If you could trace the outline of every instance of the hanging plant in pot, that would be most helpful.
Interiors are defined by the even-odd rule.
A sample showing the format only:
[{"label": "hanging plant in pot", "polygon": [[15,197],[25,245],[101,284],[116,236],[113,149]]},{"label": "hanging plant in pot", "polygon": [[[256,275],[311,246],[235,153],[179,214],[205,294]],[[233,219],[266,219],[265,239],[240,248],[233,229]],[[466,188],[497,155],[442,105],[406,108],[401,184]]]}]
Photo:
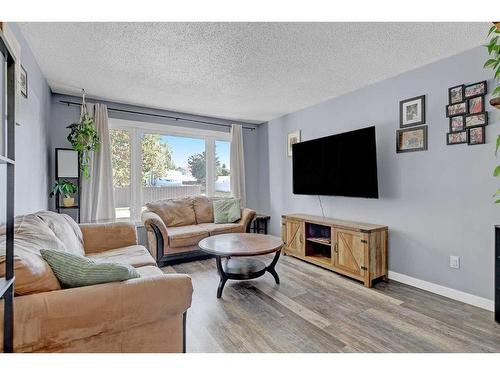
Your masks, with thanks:
[{"label": "hanging plant in pot", "polygon": [[90,178],[89,165],[91,153],[99,150],[100,144],[100,140],[92,118],[88,113],[85,101],[85,93],[82,94],[82,101],[81,112],[79,121],[68,126],[70,133],[67,138],[74,150],[79,152],[80,163],[80,167],[82,174],[86,179]]},{"label": "hanging plant in pot", "polygon": [[55,183],[54,187],[49,196],[52,197],[55,195],[63,195],[63,207],[70,207],[74,206],[74,196],[78,189],[76,185],[71,182],[67,180],[59,180]]},{"label": "hanging plant in pot", "polygon": [[486,47],[488,50],[489,58],[484,65],[485,68],[491,68],[494,73],[494,79],[496,82],[496,86],[494,90],[491,95],[490,104],[500,110],[500,44],[499,40],[500,32],[500,22],[492,22],[495,24],[489,29],[488,37],[492,36],[490,40]]}]

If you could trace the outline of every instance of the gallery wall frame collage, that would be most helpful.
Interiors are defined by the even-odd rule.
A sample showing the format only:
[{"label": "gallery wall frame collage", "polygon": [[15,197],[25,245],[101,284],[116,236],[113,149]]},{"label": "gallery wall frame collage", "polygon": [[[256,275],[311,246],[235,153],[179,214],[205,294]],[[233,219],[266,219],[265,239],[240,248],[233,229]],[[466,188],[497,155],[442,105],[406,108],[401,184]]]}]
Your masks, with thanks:
[{"label": "gallery wall frame collage", "polygon": [[[488,123],[488,113],[485,109],[485,97],[487,93],[487,81],[481,81],[470,84],[461,84],[448,89],[448,103],[446,107],[446,116],[449,120],[449,129],[446,135],[446,145],[464,144],[473,145],[486,144],[485,127]],[[427,125],[425,125],[425,94],[401,101],[399,106],[400,128],[396,132],[396,152],[401,153],[427,150]]]},{"label": "gallery wall frame collage", "polygon": [[449,131],[446,136],[446,145],[453,145],[466,143],[469,145],[485,144],[485,126],[488,125],[488,112],[485,111],[485,96],[487,93],[487,81],[482,81],[467,85],[461,84],[448,89],[449,104],[446,107],[446,115],[449,119]]}]

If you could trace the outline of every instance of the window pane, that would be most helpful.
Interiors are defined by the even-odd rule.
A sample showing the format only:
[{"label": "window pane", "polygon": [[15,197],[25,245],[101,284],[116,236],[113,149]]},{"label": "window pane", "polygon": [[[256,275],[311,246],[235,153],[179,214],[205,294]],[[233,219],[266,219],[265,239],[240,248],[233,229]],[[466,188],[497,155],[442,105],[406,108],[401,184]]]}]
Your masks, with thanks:
[{"label": "window pane", "polygon": [[130,184],[131,180],[130,176],[131,172],[131,147],[130,134],[128,131],[119,129],[110,129],[110,137],[112,161],[114,194],[116,215],[117,218],[129,218],[131,215],[131,186]]},{"label": "window pane", "polygon": [[215,165],[216,176],[214,194],[216,196],[223,197],[227,197],[231,196],[230,187],[230,141],[215,141],[215,151],[216,159],[215,157],[216,167]]},{"label": "window pane", "polygon": [[205,139],[171,136],[149,133],[144,135],[141,141],[142,157],[142,205],[162,199],[177,198],[205,194],[206,190]]}]

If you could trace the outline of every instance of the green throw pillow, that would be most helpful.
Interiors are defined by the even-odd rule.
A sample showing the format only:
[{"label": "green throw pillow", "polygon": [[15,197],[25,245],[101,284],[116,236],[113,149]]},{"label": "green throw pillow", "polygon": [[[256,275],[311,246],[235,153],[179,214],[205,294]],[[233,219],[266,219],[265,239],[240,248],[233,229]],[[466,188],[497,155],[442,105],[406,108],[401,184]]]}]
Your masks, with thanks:
[{"label": "green throw pillow", "polygon": [[213,201],[213,204],[214,224],[231,223],[241,219],[241,214],[239,200],[240,199],[233,198],[229,199],[217,199]]},{"label": "green throw pillow", "polygon": [[54,250],[41,250],[41,254],[43,258],[50,266],[58,279],[63,286],[70,287],[79,287],[131,279],[140,277],[137,271],[130,265],[115,263],[99,263],[86,257]]}]

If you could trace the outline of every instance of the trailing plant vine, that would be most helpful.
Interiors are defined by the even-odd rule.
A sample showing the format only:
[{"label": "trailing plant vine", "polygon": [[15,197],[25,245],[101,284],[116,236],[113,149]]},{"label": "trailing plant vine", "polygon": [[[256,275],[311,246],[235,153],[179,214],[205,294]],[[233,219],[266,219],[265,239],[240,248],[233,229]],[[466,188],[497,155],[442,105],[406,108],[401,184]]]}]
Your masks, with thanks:
[{"label": "trailing plant vine", "polygon": [[492,36],[490,40],[486,46],[489,55],[489,59],[484,63],[484,68],[489,68],[493,69],[494,73],[494,79],[496,82],[496,86],[494,90],[491,95],[492,98],[500,96],[500,46],[499,42],[500,30],[500,24],[495,24],[489,29],[488,37]]},{"label": "trailing plant vine", "polygon": [[100,145],[100,140],[95,127],[94,121],[87,112],[85,101],[85,94],[83,94],[81,113],[79,122],[69,125],[70,132],[67,138],[74,150],[79,152],[80,163],[80,167],[82,174],[86,179],[90,178],[89,169],[89,165],[91,153],[95,151],[99,151]]},{"label": "trailing plant vine", "polygon": [[[492,36],[490,40],[486,46],[490,58],[484,63],[484,68],[491,68],[494,72],[494,79],[496,82],[496,86],[494,90],[491,95],[490,103],[493,105],[493,101],[500,96],[500,46],[499,42],[500,30],[500,23],[496,22],[489,30],[488,37]],[[493,196],[495,199],[495,203],[500,203],[500,187]],[[497,156],[500,145],[500,134],[499,134],[496,141],[495,156]],[[500,165],[497,165],[492,175],[496,177],[500,176]]]}]

